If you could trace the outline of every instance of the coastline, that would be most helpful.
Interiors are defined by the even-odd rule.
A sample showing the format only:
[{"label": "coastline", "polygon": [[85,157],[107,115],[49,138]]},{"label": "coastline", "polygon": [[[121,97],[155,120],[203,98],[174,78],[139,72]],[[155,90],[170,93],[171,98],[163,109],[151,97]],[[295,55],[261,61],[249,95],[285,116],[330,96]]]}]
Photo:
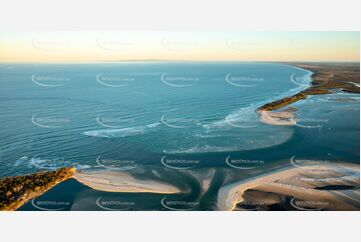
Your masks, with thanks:
[{"label": "coastline", "polygon": [[295,115],[291,112],[284,111],[282,112],[274,112],[277,110],[304,99],[311,95],[322,95],[334,93],[336,90],[340,90],[350,93],[360,93],[360,89],[359,85],[360,81],[360,71],[359,67],[353,63],[352,64],[346,63],[338,64],[326,63],[281,63],[306,70],[311,72],[310,79],[310,86],[299,92],[293,95],[267,103],[256,109],[260,116],[260,121],[272,125],[295,125],[296,123]]},{"label": "coastline", "polygon": [[[342,66],[336,65],[335,67],[331,64],[325,64],[317,63],[319,64],[303,63],[283,63],[294,67],[304,69],[312,72],[310,86],[307,88],[294,95],[277,100],[266,104],[258,108],[257,111],[273,111],[286,106],[290,104],[306,98],[310,95],[320,95],[333,93],[335,89],[340,89],[343,91],[351,93],[360,93],[360,89],[359,85],[360,81],[359,76],[361,71],[348,63],[344,63],[346,69],[342,69]],[[350,74],[346,75],[352,78],[350,79],[335,79],[340,78],[341,72],[346,72]]]},{"label": "coastline", "polygon": [[[218,209],[222,211],[245,210],[251,210],[243,207],[252,206],[254,210],[267,210],[273,205],[294,207],[297,210],[341,210],[348,211],[359,210],[359,166],[342,163],[337,164],[322,164],[290,167],[272,172],[253,179],[233,183],[221,188],[218,194]],[[295,205],[296,198],[304,207]]]},{"label": "coastline", "polygon": [[144,193],[172,194],[180,193],[182,191],[180,189],[172,185],[166,183],[153,180],[149,179],[145,180],[137,179],[133,176],[125,172],[117,171],[100,171],[98,172],[78,172],[74,175],[74,179],[83,184],[96,190],[110,192]]},{"label": "coastline", "polygon": [[22,176],[8,177],[0,181],[0,211],[15,211],[31,200],[44,194],[57,185],[72,178],[86,186],[98,191],[126,193],[143,193],[166,194],[175,194],[183,192],[177,187],[167,183],[149,179],[139,179],[125,172],[105,171],[99,171],[87,172],[79,171],[72,167],[60,168],[54,171],[44,171]]},{"label": "coastline", "polygon": [[[344,164],[336,164],[332,165],[324,165],[286,168],[277,171],[244,181],[240,181],[226,186],[220,189],[218,196],[218,209],[223,211],[240,210],[266,210],[273,206],[288,206],[288,208],[299,210],[359,210],[359,166]],[[319,63],[315,64],[305,63],[282,63],[307,70],[312,72],[310,86],[303,90],[291,96],[286,97],[270,102],[256,109],[260,116],[260,121],[272,125],[295,125],[297,120],[293,111],[290,111],[291,107],[283,111],[276,111],[300,100],[306,99],[311,95],[318,95],[331,94],[340,90],[344,92],[357,94],[360,93],[359,79],[360,71],[359,66],[347,63],[339,64]],[[287,204],[284,202],[290,199]],[[308,173],[308,177],[304,175]]]},{"label": "coastline", "polygon": [[[0,193],[1,197],[8,197],[7,204],[1,204],[0,210],[15,210],[23,205],[30,200],[43,194],[58,184],[72,177],[79,182],[98,191],[115,192],[138,193],[174,194],[181,193],[180,189],[172,185],[157,179],[142,179],[135,175],[124,172],[119,172],[115,173],[104,170],[98,171],[92,174],[85,172],[69,171],[69,175],[65,176],[55,173],[60,170],[55,171],[40,172],[25,176],[13,177],[5,178],[6,182],[0,179]],[[359,79],[344,79],[340,84],[340,80],[334,80],[334,75],[327,75],[323,69],[323,74],[317,73],[316,69],[328,68],[317,64],[315,68],[310,65],[314,72],[312,75],[314,79],[309,80],[310,86],[306,88],[306,85],[294,89],[288,92],[290,96],[268,103],[257,109],[260,115],[261,122],[273,125],[296,125],[297,121],[295,115],[297,109],[290,107],[277,111],[275,110],[285,107],[290,104],[306,98],[310,95],[316,95],[329,94],[340,90],[350,93],[359,93]],[[242,191],[248,198],[258,196],[259,201],[263,201],[263,193],[266,189],[268,193],[276,189],[278,193],[281,190],[286,191],[284,187],[281,189],[277,183],[278,188],[265,182],[262,186],[258,183],[257,187],[262,187],[263,191],[252,191],[252,186]],[[213,179],[214,174],[202,180],[202,187],[204,191],[208,190]],[[24,187],[23,180],[28,181],[35,181],[35,184],[29,184],[25,181],[26,187],[22,194],[14,196],[13,191],[17,193]],[[266,202],[269,204],[280,200],[279,196],[274,196]],[[260,177],[254,177],[247,181],[254,182]],[[19,185],[13,186],[13,183],[19,181]],[[350,207],[341,207],[346,210],[351,209]],[[240,199],[233,207],[242,202]],[[340,66],[336,66],[337,71],[340,71]],[[284,184],[281,186],[292,186],[289,184]],[[359,74],[359,69],[353,72]],[[254,112],[256,105],[250,111]],[[265,103],[271,99],[267,99],[262,103]],[[235,194],[241,191],[234,190]],[[10,184],[5,186],[1,187],[4,184]],[[229,194],[224,194],[224,196],[229,196]],[[342,83],[345,85],[343,90]],[[64,169],[72,169],[70,168],[61,168]],[[284,97],[287,93],[283,93]]]},{"label": "coastline", "polygon": [[52,188],[58,184],[67,180],[73,177],[76,172],[76,169],[72,167],[68,168],[61,168],[55,171],[38,172],[33,174],[22,176],[10,177],[0,180],[0,211],[12,211],[16,210],[32,199],[42,195]]}]

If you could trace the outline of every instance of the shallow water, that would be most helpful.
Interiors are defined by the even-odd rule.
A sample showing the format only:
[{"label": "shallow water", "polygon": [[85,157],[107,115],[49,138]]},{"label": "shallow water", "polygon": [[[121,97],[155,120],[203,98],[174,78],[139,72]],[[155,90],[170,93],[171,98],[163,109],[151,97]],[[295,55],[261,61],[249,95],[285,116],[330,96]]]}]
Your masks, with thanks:
[{"label": "shallow water", "polygon": [[[42,170],[52,170],[60,167],[73,165],[80,169],[102,169],[127,171],[156,179],[160,179],[184,188],[185,194],[167,196],[151,194],[118,194],[95,191],[71,180],[59,185],[37,200],[69,200],[69,206],[59,205],[60,210],[104,210],[104,204],[114,209],[149,210],[195,209],[200,210],[213,209],[219,187],[230,182],[251,177],[289,165],[291,159],[310,159],[359,163],[359,95],[340,93],[330,95],[312,96],[291,106],[297,108],[298,126],[274,126],[260,123],[255,109],[268,102],[294,94],[308,86],[311,72],[286,65],[266,63],[140,62],[141,63],[42,65],[0,65],[0,122],[1,128],[0,149],[0,176],[20,175]],[[213,173],[214,175],[208,191],[202,193],[202,184],[196,179]],[[39,210],[29,202],[23,209],[28,210]]]}]

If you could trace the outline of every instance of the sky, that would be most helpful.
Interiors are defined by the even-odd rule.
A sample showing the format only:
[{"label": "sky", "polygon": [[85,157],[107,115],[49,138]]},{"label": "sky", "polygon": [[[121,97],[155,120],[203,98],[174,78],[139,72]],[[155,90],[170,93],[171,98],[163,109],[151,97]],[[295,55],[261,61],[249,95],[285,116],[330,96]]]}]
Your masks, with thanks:
[{"label": "sky", "polygon": [[252,32],[202,31],[175,32],[131,31],[110,31],[106,32],[96,31],[70,31],[66,32],[54,31],[46,32],[0,32],[0,62],[6,63],[13,62],[95,62],[114,61],[147,60],[213,61],[335,61],[360,62],[360,32],[337,31],[333,32],[314,31],[310,32]]}]

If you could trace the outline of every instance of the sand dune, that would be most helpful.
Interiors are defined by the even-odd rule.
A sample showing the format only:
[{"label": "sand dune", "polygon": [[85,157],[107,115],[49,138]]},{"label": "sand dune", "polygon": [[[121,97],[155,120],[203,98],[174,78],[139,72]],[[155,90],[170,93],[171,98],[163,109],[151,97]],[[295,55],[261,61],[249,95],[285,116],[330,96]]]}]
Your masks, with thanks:
[{"label": "sand dune", "polygon": [[180,189],[175,186],[158,181],[149,179],[138,179],[128,173],[115,171],[98,171],[96,172],[79,172],[74,175],[74,178],[85,185],[97,190],[112,192],[148,193],[172,194],[181,192]]},{"label": "sand dune", "polygon": [[288,169],[272,173],[250,181],[233,183],[221,188],[218,195],[218,206],[219,210],[243,210],[244,207],[250,207],[254,210],[268,210],[271,206],[275,206],[300,210],[359,210],[359,199],[360,201],[359,188],[360,179],[359,166],[347,164],[325,164],[323,165],[313,165],[301,167],[292,167]]}]

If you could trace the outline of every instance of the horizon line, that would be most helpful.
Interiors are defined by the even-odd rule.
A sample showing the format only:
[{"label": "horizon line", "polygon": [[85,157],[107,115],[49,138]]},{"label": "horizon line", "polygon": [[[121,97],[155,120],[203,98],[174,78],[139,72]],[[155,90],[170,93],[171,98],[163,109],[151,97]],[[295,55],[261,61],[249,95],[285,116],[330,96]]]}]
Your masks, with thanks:
[{"label": "horizon line", "polygon": [[87,64],[106,63],[110,63],[133,62],[259,62],[280,63],[359,63],[360,65],[360,60],[353,61],[335,60],[273,60],[275,61],[269,60],[185,60],[153,59],[131,59],[127,60],[103,60],[81,61],[26,61],[0,61],[0,64]]}]

